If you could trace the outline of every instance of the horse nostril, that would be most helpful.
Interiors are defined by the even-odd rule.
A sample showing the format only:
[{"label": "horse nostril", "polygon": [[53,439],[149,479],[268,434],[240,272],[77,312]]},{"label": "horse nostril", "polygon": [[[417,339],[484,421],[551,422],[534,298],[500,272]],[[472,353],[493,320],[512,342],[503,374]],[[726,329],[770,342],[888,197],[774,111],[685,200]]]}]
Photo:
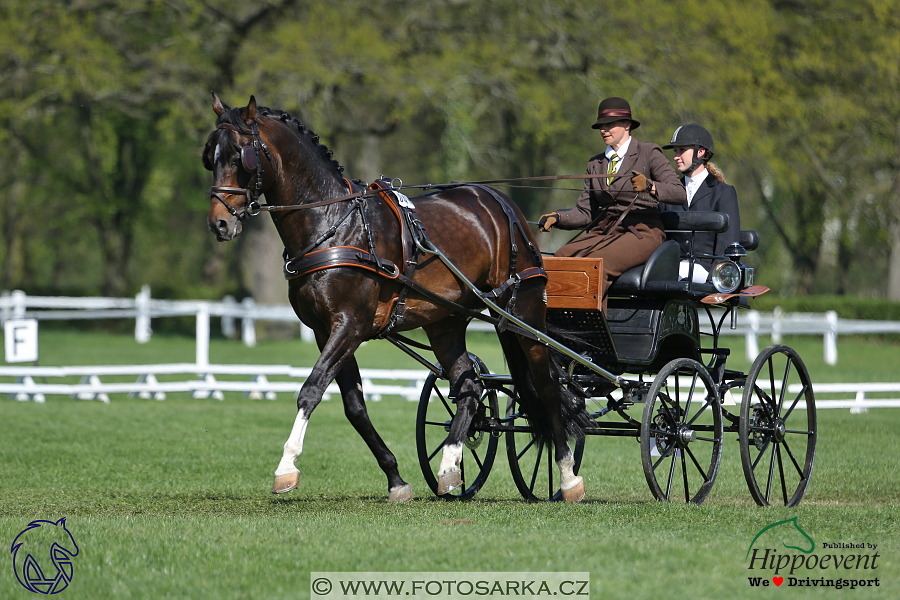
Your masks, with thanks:
[{"label": "horse nostril", "polygon": [[228,225],[226,221],[222,219],[221,218],[218,222],[218,231],[220,235],[225,236],[228,232]]}]

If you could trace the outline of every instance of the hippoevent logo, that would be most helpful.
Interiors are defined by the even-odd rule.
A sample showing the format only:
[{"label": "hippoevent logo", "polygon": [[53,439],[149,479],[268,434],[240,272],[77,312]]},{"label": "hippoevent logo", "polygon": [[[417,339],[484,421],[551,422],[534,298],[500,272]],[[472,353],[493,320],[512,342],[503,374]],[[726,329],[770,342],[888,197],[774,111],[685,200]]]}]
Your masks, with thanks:
[{"label": "hippoevent logo", "polygon": [[877,551],[877,544],[869,542],[824,542],[818,545],[811,536],[797,523],[797,516],[789,519],[770,524],[758,532],[748,547],[746,558],[749,570],[753,572],[748,578],[750,587],[814,587],[844,589],[852,589],[881,586],[876,571],[880,556]]},{"label": "hippoevent logo", "polygon": [[72,580],[74,571],[73,560],[78,554],[79,550],[72,535],[66,527],[66,519],[62,518],[55,522],[43,520],[32,521],[25,529],[18,534],[12,544],[11,550],[16,577],[21,585],[32,592],[42,594],[55,594],[64,590]]}]

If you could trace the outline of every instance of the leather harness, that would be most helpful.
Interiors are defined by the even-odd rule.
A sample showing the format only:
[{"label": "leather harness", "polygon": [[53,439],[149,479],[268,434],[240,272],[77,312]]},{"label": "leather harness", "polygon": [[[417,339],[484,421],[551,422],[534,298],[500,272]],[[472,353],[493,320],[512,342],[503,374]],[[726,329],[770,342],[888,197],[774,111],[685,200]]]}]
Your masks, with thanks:
[{"label": "leather harness", "polygon": [[[334,225],[307,248],[294,257],[285,256],[284,275],[289,281],[320,270],[339,267],[360,268],[402,284],[401,291],[392,298],[391,307],[376,335],[379,339],[386,337],[400,324],[409,291],[413,290],[435,304],[443,306],[462,316],[488,321],[501,329],[509,329],[533,337],[523,330],[509,323],[505,317],[487,316],[480,312],[443,298],[415,281],[414,277],[424,242],[428,239],[424,226],[416,215],[414,204],[404,195],[395,190],[388,179],[379,179],[368,186],[368,191],[380,198],[399,221],[401,233],[399,242],[402,250],[402,266],[379,256],[374,245],[374,239],[366,214],[365,193],[357,195],[359,189],[353,182],[344,179],[353,197],[350,209]],[[526,237],[523,226],[507,202],[495,190],[485,185],[469,184],[487,192],[502,208],[508,219],[510,235],[510,276],[504,283],[490,291],[480,293],[485,298],[497,299],[511,288],[513,293],[506,307],[510,312],[515,304],[516,295],[520,282],[533,277],[547,277],[542,265],[540,252]],[[359,211],[368,239],[368,250],[350,246],[338,246],[320,249],[315,249],[333,235],[337,228],[355,211]],[[533,261],[538,265],[517,272],[518,246],[515,241],[515,233],[518,230]]]}]

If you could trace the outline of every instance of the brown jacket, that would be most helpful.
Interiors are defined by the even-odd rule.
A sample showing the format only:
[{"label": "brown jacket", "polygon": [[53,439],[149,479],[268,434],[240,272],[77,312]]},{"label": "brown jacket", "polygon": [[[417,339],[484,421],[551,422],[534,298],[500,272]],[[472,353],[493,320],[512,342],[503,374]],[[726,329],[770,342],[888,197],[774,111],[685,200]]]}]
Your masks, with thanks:
[{"label": "brown jacket", "polygon": [[[644,212],[649,209],[658,214],[660,202],[685,206],[687,202],[685,187],[658,144],[638,142],[633,136],[618,171],[619,177],[608,184],[606,179],[590,178],[584,180],[584,188],[574,208],[558,211],[559,220],[556,226],[561,229],[583,229],[599,216],[602,221],[618,215],[627,208],[635,196],[630,179],[634,170],[643,174],[656,183],[657,197],[645,192],[639,193],[638,198],[631,210]],[[587,175],[607,174],[609,161],[603,153],[590,159],[587,169]]]}]

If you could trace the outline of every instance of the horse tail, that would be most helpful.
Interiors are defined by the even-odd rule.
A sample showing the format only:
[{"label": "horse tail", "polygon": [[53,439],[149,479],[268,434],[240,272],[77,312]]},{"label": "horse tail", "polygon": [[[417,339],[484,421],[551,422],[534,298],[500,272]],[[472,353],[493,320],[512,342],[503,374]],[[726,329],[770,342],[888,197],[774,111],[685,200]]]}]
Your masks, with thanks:
[{"label": "horse tail", "polygon": [[[547,405],[543,402],[532,370],[516,335],[506,330],[498,335],[515,387],[516,394],[520,407],[521,414],[527,421],[536,441],[542,445],[553,441],[553,431]],[[590,424],[590,418],[585,409],[585,402],[560,383],[561,361],[551,358],[549,365],[555,391],[559,392],[561,416],[567,438],[583,437],[585,430]],[[551,357],[556,354],[550,351]]]}]

